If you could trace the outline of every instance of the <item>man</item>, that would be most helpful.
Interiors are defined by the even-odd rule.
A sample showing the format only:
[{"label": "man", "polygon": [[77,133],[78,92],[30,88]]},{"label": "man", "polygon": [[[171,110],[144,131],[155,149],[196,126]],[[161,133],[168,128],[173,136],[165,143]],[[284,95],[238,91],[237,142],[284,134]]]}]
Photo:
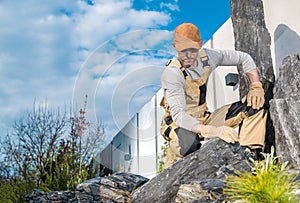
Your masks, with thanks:
[{"label": "man", "polygon": [[[202,42],[198,28],[194,25],[190,23],[184,23],[175,28],[173,45],[178,54],[170,60],[161,77],[162,87],[164,91],[164,98],[161,103],[165,110],[165,115],[162,123],[161,134],[169,141],[169,147],[167,151],[167,160],[165,166],[168,167],[176,161],[200,148],[200,141],[216,137],[223,139],[226,143],[233,143],[237,141],[252,155],[254,159],[257,159],[264,146],[266,118],[267,112],[263,109],[264,99],[264,91],[261,84],[256,66],[252,58],[247,53],[231,50],[202,49]],[[247,96],[240,101],[232,104],[226,105],[212,112],[208,112],[206,101],[206,86],[210,73],[219,66],[227,66],[233,66],[242,65],[245,74],[249,80],[250,84],[250,89]],[[238,135],[234,128],[242,124]]]}]

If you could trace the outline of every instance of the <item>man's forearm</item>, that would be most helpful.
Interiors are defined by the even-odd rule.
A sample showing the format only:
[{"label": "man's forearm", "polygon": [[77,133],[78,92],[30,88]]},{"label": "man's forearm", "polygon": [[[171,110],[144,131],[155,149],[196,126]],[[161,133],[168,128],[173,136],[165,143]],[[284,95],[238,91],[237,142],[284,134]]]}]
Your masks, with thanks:
[{"label": "man's forearm", "polygon": [[261,81],[259,79],[259,74],[257,70],[258,69],[254,69],[246,73],[247,76],[250,81],[250,83],[257,82]]},{"label": "man's forearm", "polygon": [[247,101],[247,106],[250,106],[254,109],[259,109],[263,106],[265,101],[264,96],[264,90],[262,86],[262,84],[259,79],[259,75],[257,69],[254,69],[246,73],[250,81],[250,86],[249,91],[245,100],[244,98],[242,101]]}]

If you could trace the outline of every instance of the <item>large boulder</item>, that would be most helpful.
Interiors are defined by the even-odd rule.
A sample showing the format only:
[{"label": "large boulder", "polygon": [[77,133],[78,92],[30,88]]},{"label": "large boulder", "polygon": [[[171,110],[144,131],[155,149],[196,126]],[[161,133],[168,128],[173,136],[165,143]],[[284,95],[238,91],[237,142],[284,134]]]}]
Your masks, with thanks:
[{"label": "large boulder", "polygon": [[[273,97],[273,88],[275,80],[272,61],[270,45],[271,45],[271,37],[268,30],[266,26],[264,14],[263,1],[261,0],[242,1],[238,0],[230,0],[231,8],[231,18],[233,26],[235,42],[235,49],[248,53],[254,60],[257,66],[260,73],[260,79],[263,85],[263,87],[266,93],[265,96],[265,108],[268,109],[269,107],[269,102]],[[268,113],[266,128],[265,149],[264,149],[266,153],[270,153],[271,147],[275,145],[275,136],[273,123]],[[239,84],[240,98],[243,98],[247,93],[249,89],[249,85],[246,79],[240,66],[238,66],[239,75]]]},{"label": "large boulder", "polygon": [[[230,0],[231,8],[231,18],[233,26],[234,35],[235,41],[235,49],[248,53],[254,60],[260,72],[261,80],[263,84],[265,91],[269,89],[271,84],[275,81],[275,79],[272,62],[271,51],[270,47],[271,43],[271,37],[265,23],[264,11],[263,4],[262,0],[241,1],[239,0]],[[247,82],[242,74],[240,74],[240,85],[239,89],[241,98],[248,93],[248,86]],[[239,65],[238,69],[240,73],[243,73]]]},{"label": "large boulder", "polygon": [[274,90],[274,98],[270,102],[270,112],[273,122],[275,129],[275,142],[276,150],[277,154],[281,157],[282,161],[288,161],[289,163],[294,165],[294,167],[300,169],[300,54],[296,55],[288,56],[284,59],[282,64],[279,69],[279,76],[275,83]]},{"label": "large boulder", "polygon": [[99,202],[108,203],[113,202],[118,203],[125,203],[130,202],[130,195],[132,191],[143,184],[148,181],[148,179],[139,175],[132,174],[128,173],[119,173],[106,177],[90,179],[80,184],[76,187],[76,195],[78,202],[82,203],[91,202]]},{"label": "large boulder", "polygon": [[141,202],[146,203],[161,202],[159,203],[188,202],[193,200],[210,201],[218,201],[225,200],[226,197],[222,194],[222,189],[224,186],[224,181],[226,174],[235,174],[234,170],[245,171],[250,171],[250,166],[244,156],[244,150],[238,143],[234,144],[229,144],[218,138],[214,138],[206,143],[197,151],[185,157],[168,168],[132,193],[132,202],[140,203]]}]

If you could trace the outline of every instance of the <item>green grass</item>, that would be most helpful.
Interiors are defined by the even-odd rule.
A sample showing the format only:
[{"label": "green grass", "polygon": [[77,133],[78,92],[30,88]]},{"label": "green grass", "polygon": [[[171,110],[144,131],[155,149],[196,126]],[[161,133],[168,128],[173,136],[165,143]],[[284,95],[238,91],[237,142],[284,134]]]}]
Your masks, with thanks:
[{"label": "green grass", "polygon": [[265,158],[265,161],[256,161],[252,160],[253,164],[252,173],[248,172],[237,172],[238,176],[229,175],[225,180],[225,184],[226,186],[223,191],[228,196],[228,200],[233,201],[238,200],[247,203],[298,203],[299,201],[296,196],[295,191],[300,188],[300,182],[295,180],[297,174],[289,171],[286,163],[280,164],[279,157],[274,157],[274,148],[272,148],[270,154],[262,153]]}]

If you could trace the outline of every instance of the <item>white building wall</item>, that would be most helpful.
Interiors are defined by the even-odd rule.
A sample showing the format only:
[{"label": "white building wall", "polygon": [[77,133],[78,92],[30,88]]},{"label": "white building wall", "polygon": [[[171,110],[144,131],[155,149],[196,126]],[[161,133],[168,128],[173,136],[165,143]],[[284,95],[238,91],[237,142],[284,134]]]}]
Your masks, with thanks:
[{"label": "white building wall", "polygon": [[280,66],[284,57],[291,54],[296,54],[300,52],[300,22],[299,24],[300,16],[300,10],[299,12],[300,4],[300,0],[263,0],[266,25],[271,36],[271,52],[273,61],[274,71],[277,79],[279,71],[279,66]]},{"label": "white building wall", "polygon": [[[238,73],[236,66],[220,66],[214,71],[213,71],[209,79],[208,84],[207,98],[209,111],[213,111],[218,108],[226,104],[232,103],[239,100],[239,95],[238,86],[233,87],[225,85],[225,76],[229,73]],[[231,19],[228,19],[213,35],[212,39],[205,43],[204,47],[218,49],[234,49],[234,37],[232,24]]]},{"label": "white building wall", "polygon": [[[134,164],[135,158],[138,155],[136,150],[137,146],[137,141],[136,143],[137,138],[136,123],[136,119],[132,118],[126,125],[114,138],[110,144],[110,145],[112,152],[112,166],[111,170],[114,172],[119,172],[123,171],[126,172],[131,170],[132,164]],[[130,159],[125,159],[128,158],[129,155]]]},{"label": "white building wall", "polygon": [[157,158],[161,151],[161,146],[163,143],[163,139],[159,132],[160,122],[164,112],[162,108],[160,108],[159,104],[162,97],[162,89],[138,112],[139,121],[138,119],[139,125],[139,166],[138,173],[146,177],[152,177],[156,175],[157,167]]},{"label": "white building wall", "polygon": [[[164,113],[163,109],[159,105],[159,104],[163,96],[162,90],[160,90],[153,97],[124,127],[113,139],[109,145],[100,153],[100,161],[106,168],[111,169],[112,173],[119,172],[129,172],[141,175],[148,178],[154,177],[157,173],[157,157],[161,155],[162,152],[161,147],[163,145],[164,141],[159,131],[160,127],[161,119]],[[131,159],[125,159],[125,157],[129,158]]]},{"label": "white building wall", "polygon": [[[113,169],[116,170],[120,170],[126,172],[131,171],[136,166],[137,162],[138,153],[137,146],[138,135],[137,128],[137,118],[133,117],[125,126],[120,132],[118,135],[118,139],[117,140],[119,140],[122,147],[114,152],[119,154],[122,157],[118,157],[117,158],[118,154],[114,154],[115,160],[119,159],[119,163],[112,162],[115,164]],[[128,154],[130,156],[130,160],[125,160],[125,154],[128,158]],[[118,143],[113,143],[114,146],[120,146],[116,144]],[[121,165],[120,167],[120,163],[122,163]],[[114,141],[117,142],[116,140]]]},{"label": "white building wall", "polygon": [[[279,69],[283,59],[288,55],[300,53],[300,14],[299,10],[300,4],[300,0],[289,0],[285,1],[279,0],[263,0],[266,26],[271,36],[271,53],[274,71],[276,78],[278,77]],[[210,94],[207,95],[209,100],[208,104],[211,111],[223,105],[239,100],[239,94],[238,87],[225,86],[225,76],[229,73],[237,73],[236,67],[219,67],[211,76],[208,86]],[[217,49],[234,49],[234,34],[231,19],[229,18],[214,34],[211,40],[209,40],[203,47],[211,47]],[[218,94],[218,100],[214,99]]]}]

